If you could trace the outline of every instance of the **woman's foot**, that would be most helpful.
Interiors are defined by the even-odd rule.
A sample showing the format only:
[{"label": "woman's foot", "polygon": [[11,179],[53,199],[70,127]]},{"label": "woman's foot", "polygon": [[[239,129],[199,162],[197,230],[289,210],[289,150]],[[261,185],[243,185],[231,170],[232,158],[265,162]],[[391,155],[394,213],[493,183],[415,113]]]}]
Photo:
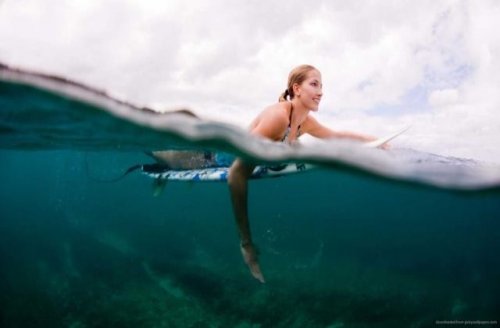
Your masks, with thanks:
[{"label": "woman's foot", "polygon": [[241,252],[244,260],[248,267],[253,277],[258,280],[262,283],[265,283],[265,281],[259,265],[258,260],[257,253],[254,246],[251,242],[242,242],[240,245]]}]

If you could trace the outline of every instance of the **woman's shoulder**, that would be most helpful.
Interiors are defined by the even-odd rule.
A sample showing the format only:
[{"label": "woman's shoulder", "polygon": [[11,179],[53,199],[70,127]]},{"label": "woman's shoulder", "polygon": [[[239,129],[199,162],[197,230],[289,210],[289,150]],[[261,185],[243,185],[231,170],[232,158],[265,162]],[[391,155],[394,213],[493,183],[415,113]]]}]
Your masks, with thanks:
[{"label": "woman's shoulder", "polygon": [[289,116],[290,104],[287,102],[280,102],[273,104],[265,108],[262,114],[269,118],[271,118],[275,120],[284,121],[288,122]]},{"label": "woman's shoulder", "polygon": [[258,129],[263,130],[259,133],[268,137],[268,138],[275,139],[279,138],[282,134],[284,129],[288,126],[289,120],[286,108],[286,104],[280,103],[275,103],[265,108],[256,118],[250,125],[250,130]]},{"label": "woman's shoulder", "polygon": [[319,126],[321,125],[317,119],[310,114],[309,113],[301,126],[301,130],[305,133],[309,133],[310,131],[315,129]]},{"label": "woman's shoulder", "polygon": [[310,114],[308,114],[305,119],[303,124],[317,124],[320,122],[317,119]]}]

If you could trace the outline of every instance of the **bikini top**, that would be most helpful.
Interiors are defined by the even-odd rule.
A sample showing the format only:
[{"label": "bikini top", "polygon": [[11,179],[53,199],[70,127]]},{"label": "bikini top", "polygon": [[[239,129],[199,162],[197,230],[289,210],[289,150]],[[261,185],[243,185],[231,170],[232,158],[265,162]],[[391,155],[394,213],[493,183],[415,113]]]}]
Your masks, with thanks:
[{"label": "bikini top", "polygon": [[[293,111],[293,105],[291,104],[290,116],[289,120],[289,124],[285,132],[284,136],[281,141],[284,142],[288,142],[288,138],[291,131],[291,123]],[[300,130],[301,126],[300,124],[297,129],[297,134],[296,138],[299,138],[301,134]]]}]

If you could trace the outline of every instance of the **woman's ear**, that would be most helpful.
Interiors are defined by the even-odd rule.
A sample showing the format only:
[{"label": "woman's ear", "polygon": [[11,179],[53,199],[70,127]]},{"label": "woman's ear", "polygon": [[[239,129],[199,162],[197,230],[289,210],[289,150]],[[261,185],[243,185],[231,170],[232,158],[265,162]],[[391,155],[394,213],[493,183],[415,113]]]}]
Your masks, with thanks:
[{"label": "woman's ear", "polygon": [[301,89],[299,84],[298,83],[294,83],[292,87],[293,88],[294,96],[300,97],[300,89]]}]

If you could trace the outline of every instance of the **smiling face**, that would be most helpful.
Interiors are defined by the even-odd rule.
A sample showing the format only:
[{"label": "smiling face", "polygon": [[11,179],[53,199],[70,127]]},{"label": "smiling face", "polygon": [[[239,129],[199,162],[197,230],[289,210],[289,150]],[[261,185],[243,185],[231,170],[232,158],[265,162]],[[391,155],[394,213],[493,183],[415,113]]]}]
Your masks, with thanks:
[{"label": "smiling face", "polygon": [[294,97],[296,101],[300,101],[304,107],[310,110],[314,111],[318,111],[319,104],[321,100],[322,94],[322,83],[321,74],[318,70],[314,69],[309,71],[305,80],[301,84],[295,83],[293,87],[295,97]]}]

